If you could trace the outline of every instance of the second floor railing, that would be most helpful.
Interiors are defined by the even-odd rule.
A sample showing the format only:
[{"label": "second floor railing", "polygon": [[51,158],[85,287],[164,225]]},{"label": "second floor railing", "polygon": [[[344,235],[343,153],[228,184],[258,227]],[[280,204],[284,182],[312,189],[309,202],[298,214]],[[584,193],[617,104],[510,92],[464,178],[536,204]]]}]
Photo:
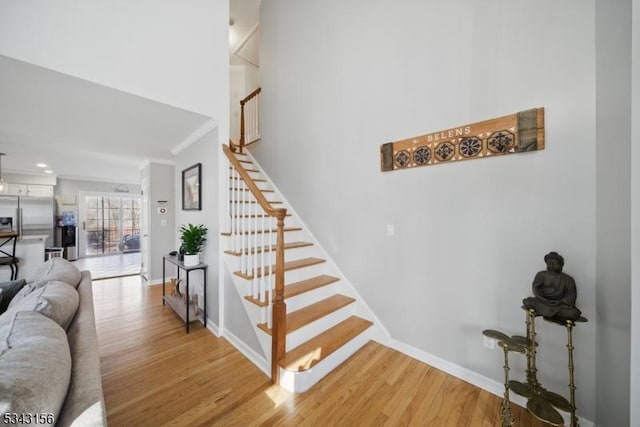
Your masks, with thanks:
[{"label": "second floor railing", "polygon": [[244,147],[260,140],[259,123],[260,118],[259,113],[259,96],[261,92],[261,88],[258,88],[250,94],[240,101],[241,108],[240,121],[240,153]]}]

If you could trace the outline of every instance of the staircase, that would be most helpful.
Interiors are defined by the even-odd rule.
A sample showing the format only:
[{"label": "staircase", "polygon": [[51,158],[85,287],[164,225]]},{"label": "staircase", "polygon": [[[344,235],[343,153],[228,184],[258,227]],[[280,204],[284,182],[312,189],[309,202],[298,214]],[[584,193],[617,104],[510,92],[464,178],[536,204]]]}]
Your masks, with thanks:
[{"label": "staircase", "polygon": [[388,335],[350,284],[344,278],[300,220],[282,201],[283,199],[253,159],[247,154],[234,153],[225,145],[223,150],[229,159],[228,218],[228,232],[222,234],[226,244],[225,263],[251,322],[271,370],[272,381],[293,392],[305,391],[334,369],[371,339]]}]

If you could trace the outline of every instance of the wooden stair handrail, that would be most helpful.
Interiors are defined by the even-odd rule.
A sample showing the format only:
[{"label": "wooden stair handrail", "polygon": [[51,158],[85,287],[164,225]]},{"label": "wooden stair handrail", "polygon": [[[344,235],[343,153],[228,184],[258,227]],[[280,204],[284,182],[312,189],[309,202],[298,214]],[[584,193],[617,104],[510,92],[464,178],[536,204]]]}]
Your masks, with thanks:
[{"label": "wooden stair handrail", "polygon": [[283,219],[286,215],[286,208],[274,208],[264,196],[248,173],[237,159],[227,144],[223,144],[223,149],[225,154],[233,166],[237,171],[247,185],[250,191],[267,215],[278,218],[282,217]]},{"label": "wooden stair handrail", "polygon": [[261,92],[261,87],[258,88],[248,95],[242,100],[240,102],[241,106],[243,106],[249,101],[256,96]]},{"label": "wooden stair handrail", "polygon": [[274,208],[266,199],[253,180],[235,156],[229,146],[223,144],[223,150],[232,165],[240,175],[258,203],[268,216],[272,216],[277,218],[277,225],[275,283],[275,290],[273,294],[272,323],[272,345],[271,378],[274,384],[279,384],[279,361],[283,359],[285,355],[286,343],[286,304],[284,301],[284,274],[285,270],[284,253],[284,221],[287,212],[285,208]]}]

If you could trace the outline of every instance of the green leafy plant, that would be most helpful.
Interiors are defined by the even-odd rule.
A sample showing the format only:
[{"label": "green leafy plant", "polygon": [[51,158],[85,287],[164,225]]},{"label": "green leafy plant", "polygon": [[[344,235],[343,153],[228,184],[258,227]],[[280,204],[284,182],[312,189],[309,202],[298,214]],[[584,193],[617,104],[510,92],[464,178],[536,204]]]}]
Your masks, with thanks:
[{"label": "green leafy plant", "polygon": [[202,251],[204,244],[206,241],[207,227],[201,224],[199,225],[187,224],[180,227],[182,246],[186,255],[195,255]]}]

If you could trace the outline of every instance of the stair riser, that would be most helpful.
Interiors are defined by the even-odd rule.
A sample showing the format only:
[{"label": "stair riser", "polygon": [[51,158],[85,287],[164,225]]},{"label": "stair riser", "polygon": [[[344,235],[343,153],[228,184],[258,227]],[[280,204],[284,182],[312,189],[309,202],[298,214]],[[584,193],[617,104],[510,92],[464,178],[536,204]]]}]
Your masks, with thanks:
[{"label": "stair riser", "polygon": [[[285,260],[299,259],[317,256],[317,255],[312,246],[307,247],[293,248],[285,250]],[[275,251],[268,251],[264,253],[264,264],[267,265],[275,265],[276,256]],[[235,269],[232,271],[238,271],[240,267],[241,256],[233,256],[229,260],[230,266]],[[254,255],[257,259],[257,264],[262,266],[262,254],[260,253]],[[248,255],[244,256],[248,258]]]},{"label": "stair riser", "polygon": [[345,361],[366,344],[370,339],[369,328],[318,364],[311,369],[301,372],[293,372],[280,368],[280,385],[290,392],[301,393],[306,391]]},{"label": "stair riser", "polygon": [[[285,272],[284,277],[284,281],[285,285],[309,279],[322,274],[327,274],[324,268],[326,263],[322,263]],[[229,266],[233,272],[240,271],[250,275],[255,271],[259,271],[260,267],[258,264],[256,270],[252,270],[248,264],[247,270],[243,269],[242,260],[236,259],[239,258],[231,255],[226,255],[227,259],[231,259]],[[249,281],[249,279],[233,274],[233,280],[244,280]],[[265,278],[269,277],[269,274],[265,274]]]},{"label": "stair riser", "polygon": [[[285,285],[304,280],[326,273],[323,268],[324,263],[322,264],[314,265],[285,272]],[[234,272],[241,271],[240,265],[240,261],[229,255],[225,256],[235,259],[230,264]],[[252,280],[241,277],[233,273],[234,280],[241,280],[247,282],[246,288],[249,289],[249,282]],[[247,270],[250,275],[252,270]],[[267,279],[269,275],[268,274],[264,277]]]},{"label": "stair riser", "polygon": [[[231,211],[227,211],[227,215],[232,216],[241,215],[239,216],[250,215],[256,215],[254,214],[262,215],[264,211],[261,206],[257,203],[245,203],[242,202],[238,203],[232,203],[231,206],[233,210]],[[276,202],[275,196],[268,194],[265,198],[270,202]],[[275,209],[284,208],[284,205],[280,203],[273,203],[272,206]],[[285,224],[288,225],[290,217],[285,218]]]},{"label": "stair riser", "polygon": [[[268,183],[269,182],[256,181],[255,183],[259,190],[269,190],[271,189]],[[247,187],[243,187],[243,181],[241,180],[232,180],[229,182],[233,183],[228,187],[231,188],[236,188],[241,189]],[[239,184],[234,185],[234,183],[236,183],[239,182]]]},{"label": "stair riser", "polygon": [[[286,299],[287,312],[293,312],[324,299],[328,298],[340,292],[340,281],[317,288],[311,291],[305,292],[294,297]],[[286,293],[286,286],[285,291]]]},{"label": "stair riser", "polygon": [[[226,243],[225,247],[229,250],[233,250],[234,245],[239,249],[241,246],[241,240],[244,236],[244,243],[245,247],[251,247],[255,246],[254,235],[251,235],[251,245],[249,245],[246,235],[239,234],[237,235],[228,235],[224,236]],[[285,243],[301,241],[305,241],[305,233],[301,230],[284,231],[284,239]],[[269,233],[267,232],[265,236],[265,245],[272,244],[270,245],[275,245],[277,241],[277,233],[275,232]],[[262,245],[261,233],[259,232],[257,242],[258,246]],[[269,235],[271,234],[271,242],[269,240]]]},{"label": "stair riser", "polygon": [[[262,223],[262,217],[257,217],[257,228],[256,225],[256,218],[242,218],[238,221],[234,219],[235,222],[233,224],[234,230],[237,228],[239,232],[245,232],[248,230],[254,231],[255,229],[262,230],[263,228],[267,229],[276,230],[277,228],[277,219],[273,217],[266,217],[264,220],[264,227]],[[290,216],[285,219],[285,227],[295,227],[299,226],[295,222]],[[230,231],[231,224],[229,223],[228,230],[226,231]]]},{"label": "stair riser", "polygon": [[309,279],[322,274],[326,274],[326,263],[323,263],[315,265],[306,267],[285,272],[285,276],[284,281],[285,285]]},{"label": "stair riser", "polygon": [[287,333],[286,350],[287,352],[297,347],[310,339],[343,321],[353,314],[353,304],[350,304],[342,308],[333,312],[328,315],[308,324],[301,328],[288,334]]}]

